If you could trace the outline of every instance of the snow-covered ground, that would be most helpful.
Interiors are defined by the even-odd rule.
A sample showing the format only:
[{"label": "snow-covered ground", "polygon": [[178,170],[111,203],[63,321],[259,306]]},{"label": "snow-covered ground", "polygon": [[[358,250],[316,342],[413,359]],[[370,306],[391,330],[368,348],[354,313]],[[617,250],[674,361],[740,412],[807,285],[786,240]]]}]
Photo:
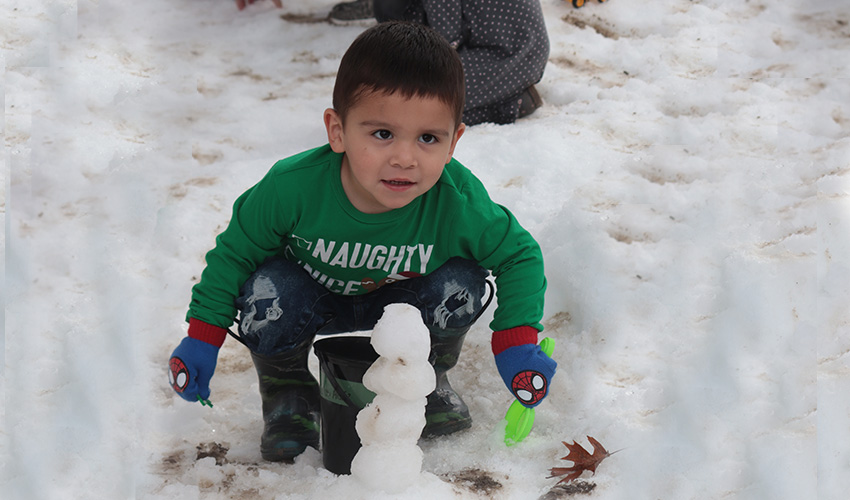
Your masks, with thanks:
[{"label": "snow-covered ground", "polygon": [[[562,442],[596,437],[613,454],[597,469],[589,499],[844,499],[850,489],[850,277],[850,4],[843,0],[684,0],[591,2],[579,10],[561,0],[542,0],[553,51],[539,90],[547,105],[512,126],[472,126],[457,146],[456,157],[479,175],[495,200],[508,206],[541,243],[547,262],[546,335],[554,337],[559,370],[530,437],[511,449],[501,441],[502,418],[511,400],[491,360],[487,315],[471,331],[452,382],[470,404],[475,423],[468,432],[423,443],[425,476],[397,498],[538,499],[555,485],[548,468],[569,465]],[[321,454],[311,450],[291,465],[262,462],[258,444],[262,426],[256,378],[248,353],[232,339],[224,344],[212,386],[213,408],[185,403],[167,385],[166,361],[185,331],[184,314],[205,253],[229,220],[231,203],[278,159],[326,142],[322,121],[341,54],[363,28],[308,21],[327,13],[334,0],[284,1],[283,11],[264,0],[239,13],[230,0],[5,0],[0,8],[5,115],[4,196],[5,318],[0,496],[5,499],[115,498],[295,498],[389,498],[321,468]]]}]

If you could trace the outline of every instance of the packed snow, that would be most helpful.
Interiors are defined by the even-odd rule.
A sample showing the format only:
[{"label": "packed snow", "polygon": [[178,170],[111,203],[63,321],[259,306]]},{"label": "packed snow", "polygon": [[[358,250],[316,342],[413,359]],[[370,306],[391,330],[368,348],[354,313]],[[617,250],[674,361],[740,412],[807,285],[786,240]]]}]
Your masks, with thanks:
[{"label": "packed snow", "polygon": [[5,104],[4,223],[5,323],[0,440],[2,498],[299,499],[325,498],[516,499],[558,498],[566,495],[548,469],[568,465],[563,441],[588,445],[590,435],[615,453],[580,479],[589,499],[844,499],[850,489],[850,71],[850,4],[843,0],[741,0],[589,1],[581,10],[562,0],[541,0],[553,49],[539,91],[546,105],[511,126],[481,125],[467,129],[455,153],[542,244],[548,281],[543,334],[555,338],[558,370],[529,437],[509,449],[503,442],[504,415],[512,400],[495,367],[489,345],[493,305],[471,330],[450,380],[469,405],[474,421],[469,431],[421,442],[423,480],[394,495],[324,470],[320,452],[310,449],[291,464],[264,462],[258,452],[262,423],[257,381],[248,352],[237,342],[226,340],[211,387],[212,409],[176,397],[167,382],[167,359],[186,331],[184,316],[206,252],[229,220],[232,202],[277,160],[327,142],[322,120],[341,55],[363,27],[316,22],[333,6],[333,0],[283,1],[283,10],[259,0],[240,13],[231,0],[9,0],[0,4],[0,38]]}]

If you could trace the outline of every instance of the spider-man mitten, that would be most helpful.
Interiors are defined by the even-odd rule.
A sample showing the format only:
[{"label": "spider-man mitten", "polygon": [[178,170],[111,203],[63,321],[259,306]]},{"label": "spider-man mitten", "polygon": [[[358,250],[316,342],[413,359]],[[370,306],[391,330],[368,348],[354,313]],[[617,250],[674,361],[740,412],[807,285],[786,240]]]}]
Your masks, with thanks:
[{"label": "spider-man mitten", "polygon": [[216,367],[218,353],[226,335],[226,330],[192,318],[190,322],[188,334],[173,352],[169,362],[169,382],[173,389],[184,399],[191,402],[198,402],[198,396],[204,400],[208,399],[210,395],[209,383]]},{"label": "spider-man mitten", "polygon": [[531,408],[537,406],[547,395],[551,379],[557,369],[557,363],[544,353],[537,343],[537,330],[529,325],[505,330],[494,332],[491,343],[498,371],[507,387],[522,405]]}]

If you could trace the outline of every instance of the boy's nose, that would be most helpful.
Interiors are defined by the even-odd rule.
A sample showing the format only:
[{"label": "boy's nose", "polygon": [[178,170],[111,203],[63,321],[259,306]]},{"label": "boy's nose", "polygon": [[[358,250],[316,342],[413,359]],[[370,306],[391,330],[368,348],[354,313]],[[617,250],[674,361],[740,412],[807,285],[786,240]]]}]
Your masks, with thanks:
[{"label": "boy's nose", "polygon": [[392,165],[403,168],[410,168],[416,166],[417,162],[415,152],[415,145],[404,143],[406,142],[398,141],[395,145],[391,159]]}]

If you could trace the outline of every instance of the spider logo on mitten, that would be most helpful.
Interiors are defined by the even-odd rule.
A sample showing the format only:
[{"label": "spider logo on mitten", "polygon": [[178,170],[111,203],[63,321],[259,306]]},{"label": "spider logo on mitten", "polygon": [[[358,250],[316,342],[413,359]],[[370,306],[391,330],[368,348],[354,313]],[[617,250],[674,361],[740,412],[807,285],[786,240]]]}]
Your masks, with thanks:
[{"label": "spider logo on mitten", "polygon": [[177,357],[171,357],[169,364],[169,382],[176,392],[181,393],[185,390],[188,384],[189,378],[188,370],[183,361]]},{"label": "spider logo on mitten", "polygon": [[526,370],[515,375],[512,381],[512,391],[518,400],[525,405],[533,405],[537,403],[545,397],[547,390],[547,380],[543,375],[536,371],[530,370]]}]

